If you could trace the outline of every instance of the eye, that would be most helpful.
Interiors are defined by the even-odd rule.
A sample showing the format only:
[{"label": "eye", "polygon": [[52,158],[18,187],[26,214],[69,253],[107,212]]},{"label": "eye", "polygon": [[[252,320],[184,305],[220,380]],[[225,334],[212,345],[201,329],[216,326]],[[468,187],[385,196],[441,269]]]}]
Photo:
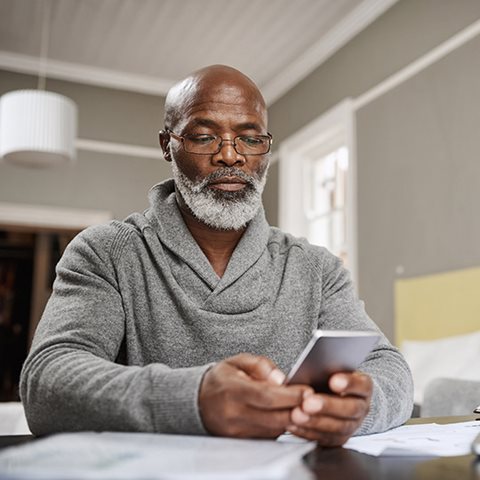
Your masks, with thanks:
[{"label": "eye", "polygon": [[197,135],[186,135],[185,138],[186,138],[192,143],[196,145],[208,145],[214,142],[216,137],[212,135],[203,134],[199,134]]},{"label": "eye", "polygon": [[263,138],[262,137],[252,136],[241,136],[240,135],[239,140],[248,146],[253,147],[255,147],[263,144],[264,142]]}]

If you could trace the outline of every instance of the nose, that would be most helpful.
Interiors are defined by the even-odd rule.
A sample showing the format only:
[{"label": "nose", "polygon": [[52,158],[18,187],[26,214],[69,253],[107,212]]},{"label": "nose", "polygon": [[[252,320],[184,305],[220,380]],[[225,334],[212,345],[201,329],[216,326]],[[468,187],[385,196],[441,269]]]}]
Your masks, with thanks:
[{"label": "nose", "polygon": [[234,139],[222,139],[221,149],[217,154],[213,155],[212,159],[215,164],[230,167],[238,165],[243,165],[246,161],[244,156],[237,153],[234,147]]}]

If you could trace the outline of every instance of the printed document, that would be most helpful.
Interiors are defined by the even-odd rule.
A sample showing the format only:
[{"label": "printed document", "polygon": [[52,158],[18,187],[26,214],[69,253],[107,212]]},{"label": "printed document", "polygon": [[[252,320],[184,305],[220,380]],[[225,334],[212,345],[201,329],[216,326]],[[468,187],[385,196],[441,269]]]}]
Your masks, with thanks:
[{"label": "printed document", "polygon": [[9,447],[0,451],[0,478],[16,479],[51,480],[125,479],[200,480],[280,479],[288,477],[290,469],[302,467],[301,457],[316,446],[314,442],[278,442],[271,440],[247,440],[200,436],[107,432],[101,433],[83,432],[56,435],[18,446]]},{"label": "printed document", "polygon": [[480,421],[465,422],[448,424],[423,424],[402,426],[382,433],[350,438],[343,447],[375,456],[383,455],[392,456],[400,455],[409,456],[457,456],[471,454],[471,445],[474,439],[480,432]]}]

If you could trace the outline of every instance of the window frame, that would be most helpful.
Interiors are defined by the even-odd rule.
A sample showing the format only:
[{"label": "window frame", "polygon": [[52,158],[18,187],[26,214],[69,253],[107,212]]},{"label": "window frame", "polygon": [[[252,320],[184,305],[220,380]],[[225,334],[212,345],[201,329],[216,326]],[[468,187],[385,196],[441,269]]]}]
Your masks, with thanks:
[{"label": "window frame", "polygon": [[348,157],[349,161],[346,186],[347,190],[346,201],[346,242],[348,265],[356,289],[358,277],[357,214],[357,175],[355,121],[355,114],[352,100],[347,98],[311,122],[281,143],[279,149],[279,226],[282,230],[299,237],[306,237],[308,232],[308,221],[304,211],[306,183],[305,174],[311,161],[313,152],[317,158],[331,151],[332,144],[337,144],[340,137],[348,150]]}]

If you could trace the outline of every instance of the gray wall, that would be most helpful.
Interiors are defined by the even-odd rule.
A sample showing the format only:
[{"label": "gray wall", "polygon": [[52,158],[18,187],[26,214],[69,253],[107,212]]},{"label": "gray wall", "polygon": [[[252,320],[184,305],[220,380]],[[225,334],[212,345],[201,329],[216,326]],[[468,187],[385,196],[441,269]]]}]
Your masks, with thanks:
[{"label": "gray wall", "polygon": [[276,145],[296,131],[345,98],[358,96],[410,63],[480,17],[480,0],[400,0],[390,9],[312,73],[271,106],[269,110],[270,118],[270,129],[274,135]]},{"label": "gray wall", "polygon": [[[477,38],[387,94],[357,112],[357,120],[359,290],[369,313],[393,340],[394,320],[393,290],[396,266],[403,266],[405,277],[432,273],[480,264],[480,216],[475,211],[480,202],[480,137],[478,130],[480,123],[480,40]],[[358,96],[480,18],[480,2],[476,0],[401,0],[393,7],[270,108],[271,129],[278,141],[286,138],[345,98]]]},{"label": "gray wall", "polygon": [[[169,176],[170,166],[163,160],[135,158],[79,150],[76,164],[56,168],[36,169],[0,164],[0,202],[22,203],[108,210],[117,218],[123,218],[131,212],[145,209],[148,205],[146,195],[151,186]],[[157,133],[162,124],[164,98],[53,80],[48,80],[46,89],[66,95],[77,103],[79,112],[79,138],[83,138],[151,147],[157,147]],[[23,88],[36,88],[36,78],[29,75],[0,71],[0,95],[8,91]]]},{"label": "gray wall", "polygon": [[[401,266],[403,278],[446,271],[480,265],[480,134],[480,37],[477,38],[358,112],[357,120],[358,170],[359,264],[361,292],[372,315],[381,320],[393,319],[393,285],[396,278],[396,267]],[[390,335],[393,323],[389,321],[388,328]]]}]

